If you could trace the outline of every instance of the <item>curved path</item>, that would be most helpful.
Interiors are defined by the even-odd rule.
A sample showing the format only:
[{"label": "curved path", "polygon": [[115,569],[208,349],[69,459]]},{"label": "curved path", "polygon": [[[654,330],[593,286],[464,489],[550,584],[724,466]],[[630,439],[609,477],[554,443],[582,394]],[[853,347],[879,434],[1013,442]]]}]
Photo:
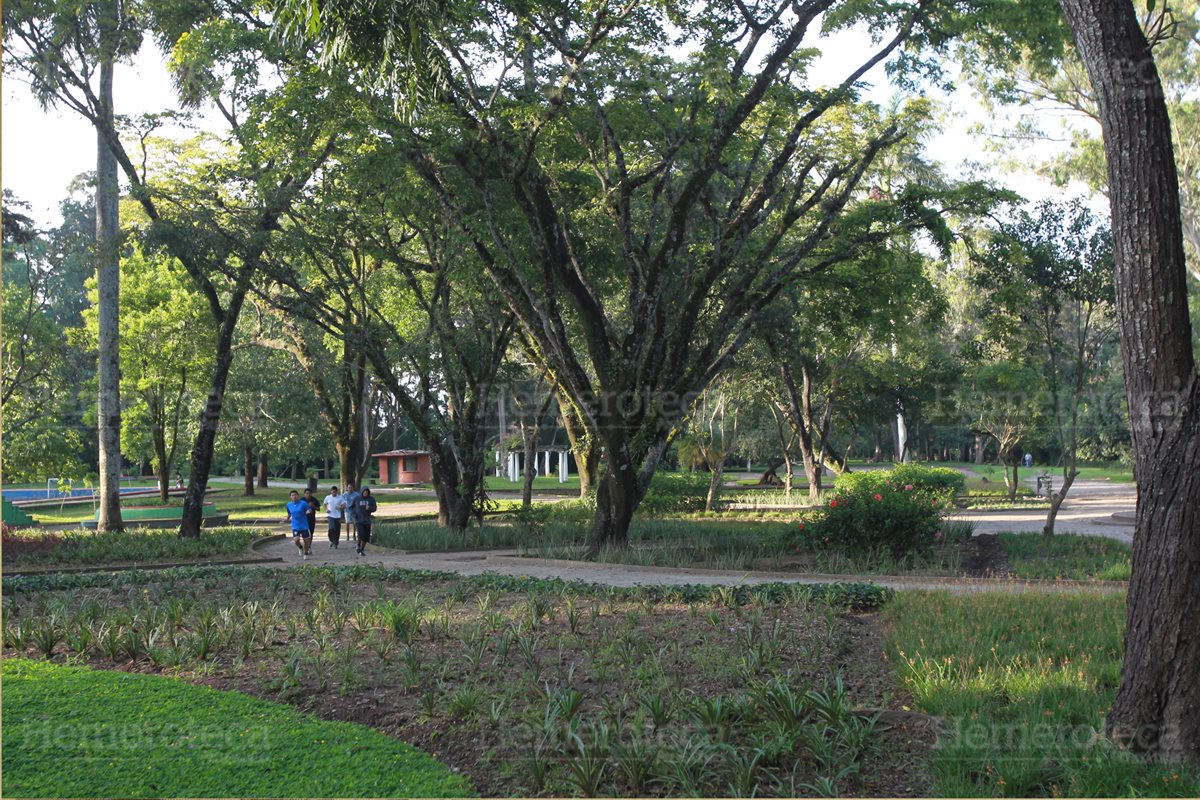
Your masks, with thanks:
[{"label": "curved path", "polygon": [[275,539],[258,546],[257,552],[280,560],[263,566],[292,567],[306,564],[323,565],[369,564],[395,568],[432,570],[467,575],[494,573],[518,577],[557,578],[624,587],[643,585],[752,585],[775,582],[806,584],[840,582],[868,582],[895,589],[944,589],[957,593],[988,591],[1080,591],[1125,592],[1125,584],[1116,582],[1032,581],[862,575],[827,575],[786,572],[709,570],[596,563],[519,557],[516,549],[499,549],[447,552],[414,553],[371,546],[365,556],[357,556],[353,546],[344,542],[336,551],[318,537],[308,560],[301,559],[293,542],[287,539]]},{"label": "curved path", "polygon": [[[1055,532],[1108,537],[1128,543],[1132,542],[1133,524],[1113,517],[1114,513],[1131,517],[1136,508],[1136,488],[1134,484],[1091,479],[1076,479],[1056,519]],[[976,535],[1004,532],[1040,532],[1045,521],[1047,511],[1044,507],[1012,510],[965,510],[955,513],[952,518],[973,522]]]}]

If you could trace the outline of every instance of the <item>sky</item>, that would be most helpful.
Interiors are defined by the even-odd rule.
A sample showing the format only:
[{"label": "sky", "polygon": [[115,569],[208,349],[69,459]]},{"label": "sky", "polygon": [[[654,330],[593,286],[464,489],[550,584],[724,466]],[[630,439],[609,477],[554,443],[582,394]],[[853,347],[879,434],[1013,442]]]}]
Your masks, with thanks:
[{"label": "sky", "polygon": [[[0,121],[0,182],[20,199],[31,204],[34,220],[43,227],[59,223],[58,205],[74,177],[95,167],[95,137],[90,124],[69,109],[41,109],[25,84],[7,73],[3,81],[3,112]],[[945,99],[948,110],[944,130],[929,142],[927,155],[943,164],[949,176],[960,176],[977,171],[976,164],[995,179],[1032,200],[1065,194],[1047,181],[1029,172],[1001,174],[988,160],[993,158],[970,132],[971,125],[991,122],[979,102],[964,88]],[[148,42],[132,64],[118,66],[113,83],[117,113],[131,116],[175,107],[175,100],[163,53]],[[822,54],[814,63],[812,75],[819,82],[834,83],[864,60],[870,41],[863,31],[849,31],[820,39]],[[866,96],[883,104],[894,94],[880,65],[863,78],[872,86]],[[1029,162],[1054,151],[1052,143],[1028,149]],[[201,126],[218,131],[215,114],[203,115]],[[1066,194],[1082,194],[1082,187],[1072,187]]]}]

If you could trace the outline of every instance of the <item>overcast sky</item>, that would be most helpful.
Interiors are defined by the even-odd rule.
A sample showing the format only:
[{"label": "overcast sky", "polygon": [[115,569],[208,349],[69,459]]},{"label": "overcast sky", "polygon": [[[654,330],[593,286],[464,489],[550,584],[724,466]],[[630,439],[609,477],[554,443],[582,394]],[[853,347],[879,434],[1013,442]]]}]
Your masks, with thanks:
[{"label": "overcast sky", "polygon": [[[41,110],[25,84],[6,73],[3,83],[3,104],[0,167],[4,187],[31,204],[34,217],[43,227],[59,222],[58,206],[70,182],[79,174],[95,168],[95,135],[88,123],[69,109]],[[119,66],[113,83],[117,113],[131,116],[175,107],[175,100],[163,54],[148,42],[133,64]],[[930,142],[926,154],[943,164],[950,176],[963,176],[972,162],[986,164],[992,158],[978,140],[967,133],[972,124],[987,120],[979,104],[966,90],[959,91],[947,106],[953,110],[943,133]],[[865,34],[849,32],[820,39],[823,54],[814,65],[813,77],[822,82],[836,82],[865,59],[870,42]],[[1049,183],[1029,173],[1012,173],[1002,176],[993,168],[990,174],[1032,200],[1060,193]],[[867,96],[884,103],[894,93],[880,65],[865,77],[873,87]],[[1040,147],[1041,153],[1051,152],[1052,144]],[[205,126],[217,131],[215,121]],[[1031,161],[1038,150],[1030,150]]]}]

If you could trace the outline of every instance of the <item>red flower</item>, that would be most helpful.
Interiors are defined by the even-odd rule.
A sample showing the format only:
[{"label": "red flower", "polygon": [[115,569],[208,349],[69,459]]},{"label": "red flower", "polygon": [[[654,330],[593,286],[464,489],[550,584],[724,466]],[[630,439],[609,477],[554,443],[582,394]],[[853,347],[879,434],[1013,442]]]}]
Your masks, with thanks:
[{"label": "red flower", "polygon": [[911,484],[906,484],[904,488],[906,492],[907,491],[912,491],[915,487]]},{"label": "red flower", "polygon": [[937,503],[936,500],[931,500],[931,506],[936,506]]},{"label": "red flower", "polygon": [[882,501],[883,497],[881,494],[877,493],[873,496],[876,501]]},{"label": "red flower", "polygon": [[838,505],[837,500],[832,500],[830,501],[830,505],[831,507],[835,507]]},{"label": "red flower", "polygon": [[799,529],[801,530],[805,529],[805,524],[801,522],[800,524],[799,522]]}]

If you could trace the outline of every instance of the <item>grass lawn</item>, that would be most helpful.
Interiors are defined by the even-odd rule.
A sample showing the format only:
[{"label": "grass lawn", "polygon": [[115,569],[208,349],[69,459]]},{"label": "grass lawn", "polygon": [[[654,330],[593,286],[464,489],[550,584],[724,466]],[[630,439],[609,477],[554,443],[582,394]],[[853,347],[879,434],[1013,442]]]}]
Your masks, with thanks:
[{"label": "grass lawn", "polygon": [[362,725],[318,720],[284,705],[157,676],[67,666],[18,658],[3,659],[4,721],[3,787],[7,797],[388,797],[455,797],[473,794],[467,781],[427,754]]},{"label": "grass lawn", "polygon": [[[1106,479],[1116,482],[1133,482],[1132,468],[1118,463],[1078,466],[1079,478],[1101,480]],[[967,469],[988,478],[991,485],[999,482],[1002,488],[1004,480],[1004,467],[998,464],[985,464],[979,465],[969,462],[927,462],[932,466],[946,466]],[[1045,473],[1055,477],[1056,487],[1061,483],[1061,466],[1035,463],[1031,468],[1025,468],[1022,462],[1018,475],[1023,479]]]},{"label": "grass lawn", "polygon": [[[566,493],[576,497],[579,492],[580,484],[578,475],[570,474],[566,482],[560,483],[556,473],[550,476],[535,476],[533,487],[535,493],[544,491]],[[523,488],[523,481],[512,482],[503,477],[489,475],[485,479],[485,485],[489,491],[521,492]]]},{"label": "grass lawn", "polygon": [[200,538],[182,540],[174,529],[133,529],[119,532],[103,533],[88,531],[43,532],[37,529],[21,529],[5,534],[3,545],[3,566],[12,568],[115,564],[144,564],[208,558],[235,558],[243,555],[255,540],[269,535],[270,531],[260,528],[229,527],[206,529]]},{"label": "grass lawn", "polygon": [[1128,580],[1131,572],[1131,547],[1125,543],[1104,537],[1062,534],[1047,537],[1039,533],[1025,534],[1001,533],[998,538],[1009,558],[1013,574],[1019,578],[1033,579]]},{"label": "grass lawn", "polygon": [[[254,496],[243,496],[241,486],[217,482],[209,487],[226,490],[207,496],[219,511],[230,515],[230,522],[256,523],[261,524],[281,521],[286,517],[285,507],[292,489],[283,487],[257,488]],[[28,509],[32,517],[41,524],[70,524],[94,519],[94,508],[90,502],[85,504],[69,505],[60,510],[55,508]],[[404,493],[375,495],[380,503],[400,503],[427,502],[435,498]],[[139,498],[135,501],[126,501],[125,505],[132,507],[137,505],[156,506],[161,504],[156,497]],[[328,493],[328,486],[323,483],[319,485],[318,501]],[[182,498],[173,496],[169,500],[170,505],[182,505]]]},{"label": "grass lawn", "polygon": [[[5,730],[5,784],[9,794],[87,795],[186,794],[332,796],[462,791],[427,759],[409,771],[395,769],[404,746],[354,726],[313,730],[310,717],[245,697],[189,690],[184,681],[289,703],[324,720],[353,719],[411,743],[466,774],[484,796],[795,796],[799,794],[920,794],[926,787],[920,761],[933,738],[877,722],[876,710],[893,709],[893,678],[882,658],[882,628],[877,610],[888,594],[873,586],[642,587],[626,589],[496,576],[461,578],[373,568],[303,568],[287,570],[224,568],[159,573],[129,585],[118,576],[76,576],[82,589],[34,591],[35,581],[4,597],[5,670],[34,656],[131,672],[162,672],[183,680],[83,671],[85,678],[111,681],[102,691],[68,682],[20,687],[5,699],[5,723],[35,726]],[[157,735],[159,723],[196,731],[197,752],[166,736],[141,745],[135,758],[102,750],[102,775],[78,756],[97,739],[93,723],[116,720]],[[82,725],[49,755],[38,738],[46,721]],[[248,738],[242,747],[217,753],[201,736]],[[62,668],[25,666],[35,678]],[[95,747],[112,749],[106,734]],[[362,737],[356,744],[337,729]]]},{"label": "grass lawn", "polygon": [[1142,762],[1096,738],[1119,683],[1125,613],[1124,597],[1098,594],[983,594],[952,596],[946,593],[907,592],[900,594],[886,609],[889,625],[887,653],[918,709],[945,718],[945,729],[930,763],[935,793],[941,796],[1011,797],[1074,796],[1197,796],[1200,792],[1200,775]]}]

